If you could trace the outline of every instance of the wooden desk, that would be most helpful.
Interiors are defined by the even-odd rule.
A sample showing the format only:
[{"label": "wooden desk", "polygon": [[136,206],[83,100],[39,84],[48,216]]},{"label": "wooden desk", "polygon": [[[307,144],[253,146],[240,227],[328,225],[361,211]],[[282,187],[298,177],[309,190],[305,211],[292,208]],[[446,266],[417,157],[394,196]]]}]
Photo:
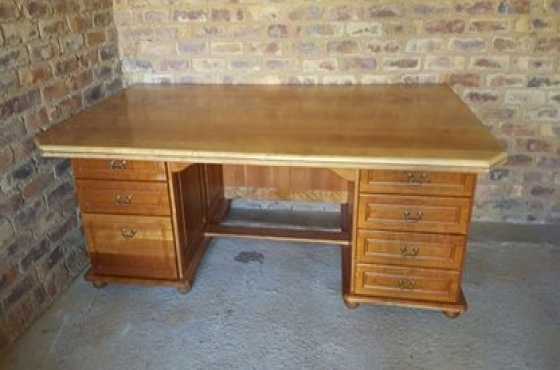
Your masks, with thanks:
[{"label": "wooden desk", "polygon": [[[39,135],[37,142],[45,157],[71,157],[92,267],[86,278],[98,286],[111,282],[174,286],[185,292],[191,288],[200,262],[212,236],[249,237],[340,245],[342,254],[343,297],[349,308],[365,302],[441,310],[453,318],[467,309],[461,286],[466,244],[477,174],[505,160],[507,154],[488,131],[448,87],[440,85],[416,86],[193,86],[135,86]],[[316,232],[223,227],[220,223],[227,211],[229,202],[224,198],[222,165],[227,163],[275,166],[327,167],[348,181],[348,200],[344,205],[340,232]]]}]

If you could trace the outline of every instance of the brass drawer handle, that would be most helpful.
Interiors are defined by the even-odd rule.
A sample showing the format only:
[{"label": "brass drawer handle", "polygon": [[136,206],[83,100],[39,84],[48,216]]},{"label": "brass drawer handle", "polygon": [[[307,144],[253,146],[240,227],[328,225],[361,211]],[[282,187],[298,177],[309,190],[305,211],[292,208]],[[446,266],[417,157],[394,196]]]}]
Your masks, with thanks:
[{"label": "brass drawer handle", "polygon": [[406,177],[407,175],[407,181],[412,184],[418,184],[430,183],[431,181],[429,174],[425,172],[418,173],[414,172],[407,172]]},{"label": "brass drawer handle", "polygon": [[111,170],[126,170],[127,168],[127,161],[125,160],[111,160],[110,162],[110,166]]},{"label": "brass drawer handle", "polygon": [[133,195],[134,194],[123,195],[117,194],[114,200],[116,204],[121,205],[129,205],[132,203]]},{"label": "brass drawer handle", "polygon": [[132,239],[136,236],[137,232],[137,230],[132,228],[126,228],[126,227],[121,229],[121,234],[124,239]]},{"label": "brass drawer handle", "polygon": [[407,222],[411,223],[415,223],[421,221],[423,217],[423,212],[421,211],[416,211],[416,215],[414,216],[410,210],[405,210],[403,213],[404,220]]},{"label": "brass drawer handle", "polygon": [[415,289],[416,285],[416,283],[414,280],[406,279],[399,279],[397,283],[398,287],[403,290],[411,290]]},{"label": "brass drawer handle", "polygon": [[418,247],[414,247],[409,250],[408,247],[409,246],[404,246],[400,248],[400,252],[403,257],[415,257],[419,255],[419,249]]}]

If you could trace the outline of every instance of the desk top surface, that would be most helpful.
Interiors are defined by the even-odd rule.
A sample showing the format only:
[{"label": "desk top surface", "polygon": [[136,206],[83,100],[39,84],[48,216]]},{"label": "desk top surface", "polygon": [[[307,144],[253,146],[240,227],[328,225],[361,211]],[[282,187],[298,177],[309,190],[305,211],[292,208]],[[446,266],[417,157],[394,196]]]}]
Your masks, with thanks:
[{"label": "desk top surface", "polygon": [[130,87],[118,95],[108,98],[91,109],[83,112],[39,135],[36,141],[45,156],[54,157],[155,160],[214,163],[233,163],[340,168],[375,168],[451,170],[470,172],[482,172],[505,159],[506,153],[499,143],[449,87],[441,85],[407,86],[400,85],[322,86],[253,85],[241,86],[213,85],[140,86]]}]

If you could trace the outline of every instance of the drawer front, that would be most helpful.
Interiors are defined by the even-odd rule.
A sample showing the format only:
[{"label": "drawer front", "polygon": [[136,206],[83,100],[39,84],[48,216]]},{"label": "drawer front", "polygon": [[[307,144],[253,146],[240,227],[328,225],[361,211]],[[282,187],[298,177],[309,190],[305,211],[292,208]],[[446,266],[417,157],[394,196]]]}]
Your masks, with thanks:
[{"label": "drawer front", "polygon": [[470,211],[471,203],[470,199],[464,198],[431,197],[415,196],[366,195],[365,195],[360,195],[359,204],[359,228],[404,231],[412,231],[466,234],[470,218]]},{"label": "drawer front", "polygon": [[77,190],[81,211],[87,213],[124,214],[149,215],[170,215],[170,208],[167,183],[147,182],[129,182],[90,180],[76,180]]},{"label": "drawer front", "polygon": [[83,214],[84,227],[93,269],[96,274],[173,280],[177,279],[177,266],[172,227],[170,218],[164,217],[148,217],[103,215]]},{"label": "drawer front", "polygon": [[357,263],[370,263],[409,266],[442,268],[459,270],[462,265],[465,248],[466,237],[458,235],[426,234],[379,231],[359,230],[357,245]]},{"label": "drawer front", "polygon": [[455,302],[458,298],[460,273],[454,271],[434,270],[392,266],[376,265],[357,265],[355,287],[356,293],[366,295],[416,300],[446,302]]},{"label": "drawer front", "polygon": [[360,191],[364,192],[384,194],[403,194],[426,195],[453,196],[463,196],[470,197],[473,193],[476,181],[476,175],[463,173],[441,172],[409,171],[379,170],[363,170],[360,175]]},{"label": "drawer front", "polygon": [[166,177],[165,162],[160,162],[139,161],[117,160],[101,160],[79,159],[73,159],[72,164],[76,178],[108,180],[130,180],[153,181],[166,181]]}]

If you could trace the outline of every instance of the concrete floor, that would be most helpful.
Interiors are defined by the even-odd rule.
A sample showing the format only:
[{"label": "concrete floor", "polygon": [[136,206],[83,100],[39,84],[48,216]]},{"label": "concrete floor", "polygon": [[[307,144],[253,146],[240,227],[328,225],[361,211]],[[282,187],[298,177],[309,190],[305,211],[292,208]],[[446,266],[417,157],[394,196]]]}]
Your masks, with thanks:
[{"label": "concrete floor", "polygon": [[[341,299],[339,250],[335,247],[309,246],[271,242],[225,239],[214,241],[201,267],[193,290],[185,297],[172,289],[158,288],[151,289],[113,285],[98,291],[80,279],[32,327],[0,360],[0,369],[42,370],[135,369],[389,369],[560,369],[560,244],[550,236],[557,229],[536,233],[538,243],[495,240],[512,235],[527,235],[510,226],[498,232],[486,225],[474,226],[463,287],[471,309],[458,319],[450,320],[436,312],[377,306],[364,306],[352,311],[345,308]],[[494,240],[485,240],[485,231]]]}]

